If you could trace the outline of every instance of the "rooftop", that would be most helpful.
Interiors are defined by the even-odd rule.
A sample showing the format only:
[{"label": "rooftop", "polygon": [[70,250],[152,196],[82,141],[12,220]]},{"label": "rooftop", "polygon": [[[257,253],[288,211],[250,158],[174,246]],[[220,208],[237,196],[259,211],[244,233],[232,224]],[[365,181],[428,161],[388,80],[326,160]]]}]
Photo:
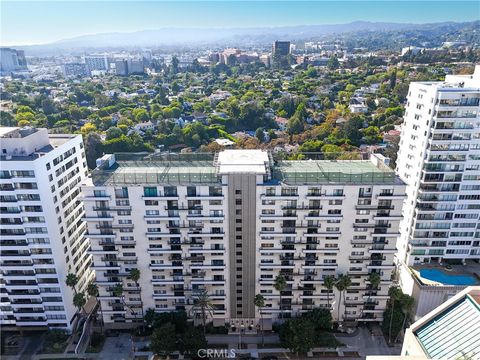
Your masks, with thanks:
[{"label": "rooftop", "polygon": [[5,127],[1,126],[0,129],[0,138],[23,138],[37,132],[37,129],[28,127],[24,128],[18,127]]},{"label": "rooftop", "polygon": [[289,161],[279,161],[273,168],[273,177],[288,184],[330,183],[343,183],[347,184],[364,183],[396,183],[396,178],[395,174],[391,169],[386,166],[377,166],[369,160],[293,160]]},{"label": "rooftop", "polygon": [[72,139],[81,135],[69,134],[48,134],[47,129],[41,128],[0,127],[0,137],[1,161],[32,161],[48,153],[58,147],[66,143]]},{"label": "rooftop", "polygon": [[369,160],[274,160],[269,152],[261,150],[225,150],[217,154],[201,153],[179,154],[116,154],[114,162],[103,164],[92,172],[92,179],[95,185],[114,184],[148,184],[217,183],[221,182],[221,175],[243,173],[263,175],[265,183],[283,183],[287,185],[316,184],[402,184],[390,168],[383,163],[386,159],[376,156]]},{"label": "rooftop", "polygon": [[479,288],[470,287],[466,291],[459,294],[448,302],[428,314],[418,322],[412,325],[413,331],[424,352],[429,358],[440,359],[454,359],[466,357],[476,359],[480,354],[480,305],[478,302],[479,292]]},{"label": "rooftop", "polygon": [[97,167],[92,173],[92,180],[95,185],[136,184],[157,184],[161,183],[165,184],[200,183],[216,183],[220,182],[214,162],[213,154],[152,154],[148,155],[144,154],[116,154],[116,160],[112,166]]},{"label": "rooftop", "polygon": [[263,150],[224,150],[218,154],[219,174],[244,173],[266,174],[269,163],[269,159],[268,152]]}]

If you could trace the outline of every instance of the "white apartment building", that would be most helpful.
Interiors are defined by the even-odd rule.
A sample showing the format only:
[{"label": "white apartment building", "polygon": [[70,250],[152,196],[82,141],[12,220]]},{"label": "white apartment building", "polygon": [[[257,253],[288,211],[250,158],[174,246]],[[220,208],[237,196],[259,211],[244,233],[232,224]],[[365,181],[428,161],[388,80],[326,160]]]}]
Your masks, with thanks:
[{"label": "white apartment building", "polygon": [[477,66],[473,75],[463,76],[447,76],[444,82],[415,82],[410,84],[397,162],[397,173],[407,185],[407,197],[404,208],[404,219],[401,225],[401,237],[399,245],[399,260],[408,265],[435,262],[450,259],[462,260],[471,259],[480,259],[480,105],[480,66]]},{"label": "white apartment building", "polygon": [[55,327],[71,330],[76,311],[72,303],[73,291],[65,285],[65,281],[67,273],[75,273],[79,278],[77,290],[82,291],[93,276],[90,266],[90,257],[87,252],[89,246],[84,236],[85,225],[81,220],[84,213],[83,206],[79,199],[79,184],[87,175],[85,156],[81,135],[68,135],[48,134],[46,129],[18,128],[0,127],[1,168],[0,173],[0,266],[1,270],[0,287],[0,323],[3,329],[22,330]]},{"label": "white apartment building", "polygon": [[[381,321],[388,297],[404,192],[404,185],[384,163],[380,155],[365,161],[334,161],[324,160],[286,161],[274,160],[269,152],[258,150],[226,150],[215,155],[207,154],[151,155],[145,158],[132,155],[107,155],[98,161],[98,166],[82,186],[93,265],[100,291],[104,320],[107,326],[128,326],[139,317],[140,305],[160,311],[185,310],[189,312],[197,294],[206,289],[214,306],[213,317],[214,326],[228,323],[233,327],[254,330],[261,316],[253,301],[256,293],[266,298],[266,306],[262,310],[266,329],[283,312],[284,317],[294,316],[315,307],[331,307],[337,320],[338,290],[329,294],[322,284],[325,276],[342,274],[351,276],[352,284],[343,295],[340,310],[340,319],[350,321]],[[280,273],[286,278],[287,285],[281,294],[272,287],[274,280]],[[367,278],[372,271],[382,276],[379,288],[372,289]],[[139,289],[127,276],[133,268],[140,269]],[[122,297],[116,297],[112,290],[117,283],[123,283],[124,293]]]}]

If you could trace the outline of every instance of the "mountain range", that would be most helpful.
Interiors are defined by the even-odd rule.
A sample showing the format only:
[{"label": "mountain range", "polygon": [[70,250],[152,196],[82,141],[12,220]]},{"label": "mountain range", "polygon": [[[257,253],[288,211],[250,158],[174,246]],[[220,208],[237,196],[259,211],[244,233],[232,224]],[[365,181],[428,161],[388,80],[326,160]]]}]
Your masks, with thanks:
[{"label": "mountain range", "polygon": [[231,28],[164,28],[121,33],[105,33],[84,35],[54,42],[49,44],[11,47],[26,50],[30,55],[51,54],[61,51],[80,51],[114,48],[158,47],[167,46],[200,45],[239,46],[250,44],[266,45],[275,40],[280,39],[295,41],[300,40],[315,40],[330,35],[363,33],[368,32],[399,32],[424,31],[428,33],[440,33],[448,31],[460,31],[467,27],[480,28],[480,21],[460,23],[451,22],[424,24],[393,23],[359,21],[343,24],[306,25],[279,27]]}]

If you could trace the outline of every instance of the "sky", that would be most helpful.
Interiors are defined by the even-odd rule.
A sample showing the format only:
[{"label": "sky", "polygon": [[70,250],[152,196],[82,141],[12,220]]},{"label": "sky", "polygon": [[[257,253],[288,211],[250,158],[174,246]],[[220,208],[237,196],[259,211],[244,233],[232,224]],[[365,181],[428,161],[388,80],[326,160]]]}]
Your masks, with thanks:
[{"label": "sky", "polygon": [[339,0],[333,1],[252,1],[240,0],[218,1],[154,1],[134,1],[120,0],[116,1],[90,0],[78,1],[68,0],[46,1],[0,0],[0,46],[43,44],[82,35],[110,32],[128,32],[169,27],[261,27],[328,24],[340,24],[355,21],[426,23],[449,21],[472,21],[480,19],[480,1],[476,0],[447,0],[410,1],[406,0],[348,1]]}]

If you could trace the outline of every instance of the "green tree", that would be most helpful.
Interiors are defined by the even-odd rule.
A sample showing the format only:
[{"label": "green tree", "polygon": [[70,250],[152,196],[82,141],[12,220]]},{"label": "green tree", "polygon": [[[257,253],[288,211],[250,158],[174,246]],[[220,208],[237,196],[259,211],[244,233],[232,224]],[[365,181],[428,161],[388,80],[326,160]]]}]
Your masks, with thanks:
[{"label": "green tree", "polygon": [[362,137],[361,129],[363,128],[364,121],[363,117],[359,116],[352,116],[345,124],[343,128],[344,136],[346,138],[350,140],[351,144],[356,145],[354,146],[359,146],[361,141]]},{"label": "green tree", "polygon": [[261,324],[260,328],[261,328],[262,341],[262,345],[264,345],[264,334],[263,317],[262,308],[265,307],[265,298],[260,294],[256,294],[254,299],[254,303],[256,307],[258,307],[261,319]]},{"label": "green tree", "polygon": [[12,127],[17,125],[17,122],[15,118],[11,113],[4,111],[0,111],[0,126],[6,126]]},{"label": "green tree", "polygon": [[303,121],[298,117],[294,115],[288,121],[287,125],[287,129],[288,133],[292,135],[295,134],[299,134],[303,132],[305,127],[305,125]]},{"label": "green tree", "polygon": [[90,170],[96,168],[96,159],[100,158],[103,154],[102,145],[102,141],[100,135],[97,133],[88,133],[85,137],[85,149],[87,164]]},{"label": "green tree", "polygon": [[206,327],[207,315],[213,316],[213,312],[214,308],[210,300],[210,298],[206,290],[201,290],[197,297],[193,301],[193,305],[190,311],[194,316],[198,316],[200,314],[202,321],[203,330],[204,336],[206,333]]},{"label": "green tree", "polygon": [[[391,343],[392,335],[392,330],[393,324],[395,323],[395,327],[395,330],[399,324],[400,325],[402,321],[398,322],[397,317],[398,317],[396,313],[395,312],[395,303],[401,298],[402,294],[402,293],[401,289],[395,286],[389,289],[389,305],[390,311],[389,316],[388,337],[389,343]],[[401,314],[401,312],[397,310],[400,314]],[[395,317],[395,322],[394,320]]]},{"label": "green tree", "polygon": [[142,299],[141,294],[142,293],[140,288],[139,281],[141,274],[140,270],[136,268],[132,268],[130,271],[128,278],[129,279],[133,281],[134,281],[136,288],[140,289],[139,293],[140,303],[140,308],[142,320],[142,325],[143,333],[145,330],[145,323],[144,316],[143,303]]},{"label": "green tree", "polygon": [[334,70],[339,68],[340,64],[338,59],[336,55],[334,55],[330,57],[327,63],[327,68],[331,70]]},{"label": "green tree", "polygon": [[179,347],[182,353],[193,359],[197,358],[199,349],[207,349],[207,341],[204,333],[200,329],[193,327],[189,327],[186,331],[181,338]]},{"label": "green tree", "polygon": [[332,326],[332,318],[331,311],[323,308],[316,308],[303,314],[303,316],[311,320],[315,327],[315,330],[318,332],[331,330]]},{"label": "green tree", "polygon": [[174,325],[170,323],[167,323],[158,328],[153,331],[151,338],[150,349],[154,354],[163,358],[168,358],[177,348],[177,342]]},{"label": "green tree", "polygon": [[171,62],[170,71],[172,75],[174,75],[178,73],[179,67],[178,69],[179,63],[179,61],[177,57],[175,56],[173,56]]},{"label": "green tree", "polygon": [[283,313],[282,294],[283,290],[285,289],[287,285],[285,277],[281,274],[280,274],[278,275],[277,275],[274,281],[274,286],[275,290],[279,292],[280,310],[280,314],[282,319],[284,318]]},{"label": "green tree", "polygon": [[81,130],[82,135],[84,135],[84,136],[90,133],[97,131],[97,129],[95,125],[93,123],[89,122],[87,123],[81,127],[80,132]]},{"label": "green tree", "polygon": [[101,330],[101,334],[103,334],[103,324],[104,322],[103,317],[103,313],[101,305],[98,298],[99,296],[99,290],[97,285],[93,282],[92,282],[88,284],[87,289],[87,294],[91,297],[95,297],[96,302],[99,309],[100,309],[101,319],[100,324]]},{"label": "green tree", "polygon": [[41,103],[42,110],[45,115],[49,115],[55,113],[57,110],[55,104],[52,99],[46,98]]},{"label": "green tree", "polygon": [[137,108],[132,111],[132,115],[134,116],[136,122],[140,123],[141,122],[145,122],[149,120],[149,115],[146,109],[141,108]]},{"label": "green tree", "polygon": [[342,302],[342,298],[343,294],[351,285],[351,280],[349,276],[347,275],[340,275],[336,283],[335,282],[335,286],[339,292],[339,300],[337,309],[338,319],[339,324],[341,322],[340,309],[340,305]]},{"label": "green tree", "polygon": [[[399,301],[401,310],[404,315],[401,330],[404,330],[405,328],[406,321],[409,316],[414,304],[414,299],[413,297],[406,294],[402,294],[400,297]],[[396,339],[397,339],[400,332],[396,335]]]},{"label": "green tree", "polygon": [[119,298],[123,305],[124,306],[129,309],[133,316],[134,315],[136,318],[136,313],[131,306],[130,306],[126,303],[124,293],[123,295],[124,289],[123,285],[122,283],[118,283],[113,287],[112,292],[113,296]]},{"label": "green tree", "polygon": [[78,283],[78,278],[75,274],[71,273],[68,273],[66,277],[66,281],[65,282],[68,287],[72,288],[72,289],[74,292],[74,294],[77,294],[76,286]]},{"label": "green tree", "polygon": [[116,138],[118,138],[123,135],[123,131],[118,127],[111,127],[107,129],[106,134],[106,140],[110,140]]},{"label": "green tree", "polygon": [[310,351],[315,346],[317,334],[316,335],[315,326],[311,320],[306,318],[296,318],[288,320],[281,328],[279,335],[282,346],[289,349],[296,354],[304,354]]},{"label": "green tree", "polygon": [[324,287],[328,290],[327,297],[327,304],[329,311],[331,311],[330,302],[330,294],[333,289],[335,286],[336,280],[334,276],[329,275],[324,278]]},{"label": "green tree", "polygon": [[381,142],[383,138],[378,127],[374,126],[370,126],[362,131],[364,136],[363,138],[365,143],[370,144],[376,144]]},{"label": "green tree", "polygon": [[265,136],[264,132],[262,128],[258,128],[255,133],[256,138],[260,141],[259,142],[263,143],[265,140]]},{"label": "green tree", "polygon": [[321,149],[322,153],[324,153],[324,158],[327,160],[332,160],[336,159],[340,156],[343,151],[344,150],[340,147],[336,145],[330,144],[325,144]]},{"label": "green tree", "polygon": [[[401,310],[397,308],[388,307],[384,312],[383,317],[382,329],[384,333],[393,338],[397,334],[400,332],[402,325],[403,318],[403,314]],[[389,343],[391,342],[389,339]]]},{"label": "green tree", "polygon": [[74,297],[73,298],[73,305],[77,308],[79,312],[84,312],[82,313],[86,314],[84,307],[86,303],[86,301],[85,294],[82,292],[78,293],[75,293]]}]

